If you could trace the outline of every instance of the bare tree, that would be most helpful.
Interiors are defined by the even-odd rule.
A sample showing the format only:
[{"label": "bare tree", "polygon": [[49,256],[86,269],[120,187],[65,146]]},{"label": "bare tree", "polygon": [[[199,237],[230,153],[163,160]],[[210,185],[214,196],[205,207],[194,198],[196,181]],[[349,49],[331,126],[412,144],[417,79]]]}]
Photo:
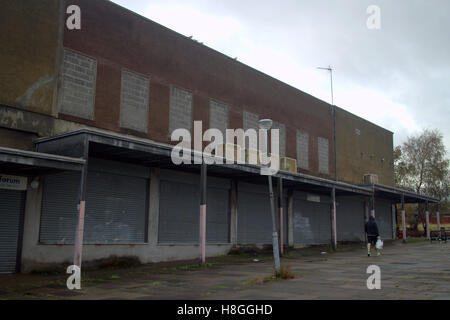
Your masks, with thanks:
[{"label": "bare tree", "polygon": [[[408,137],[407,141],[401,146],[396,147],[394,151],[395,179],[396,185],[402,188],[436,197],[443,200],[448,200],[450,193],[450,185],[449,160],[445,158],[446,150],[443,141],[443,135],[437,130],[424,130],[420,135]],[[425,208],[421,204],[418,208],[414,218],[409,219],[411,228],[415,230],[420,222],[425,226]]]}]

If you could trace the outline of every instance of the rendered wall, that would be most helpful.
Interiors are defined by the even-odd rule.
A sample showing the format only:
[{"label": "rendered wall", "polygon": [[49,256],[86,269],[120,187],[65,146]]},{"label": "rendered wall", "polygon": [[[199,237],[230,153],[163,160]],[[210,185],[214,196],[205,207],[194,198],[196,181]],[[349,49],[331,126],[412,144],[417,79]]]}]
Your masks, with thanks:
[{"label": "rendered wall", "polygon": [[2,0],[0,14],[0,41],[1,45],[0,52],[0,104],[16,107],[45,114],[52,114],[54,91],[57,80],[57,67],[59,32],[59,13],[61,0],[41,0],[37,1],[23,0],[16,0],[12,1]]},{"label": "rendered wall", "polygon": [[379,184],[394,186],[393,151],[393,133],[385,129],[371,123],[340,108],[336,108],[336,126],[337,176],[338,180],[355,184],[363,184],[363,174],[378,174]]}]

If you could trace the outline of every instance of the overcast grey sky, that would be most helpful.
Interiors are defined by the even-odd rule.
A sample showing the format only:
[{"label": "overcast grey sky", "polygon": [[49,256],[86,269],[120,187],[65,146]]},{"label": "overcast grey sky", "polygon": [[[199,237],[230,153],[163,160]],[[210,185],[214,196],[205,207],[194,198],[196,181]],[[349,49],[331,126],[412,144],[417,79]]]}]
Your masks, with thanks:
[{"label": "overcast grey sky", "polygon": [[[336,105],[394,132],[394,146],[402,143],[408,135],[416,134],[425,128],[438,128],[443,134],[446,147],[450,153],[450,4],[449,0],[288,0],[272,1],[258,0],[112,0],[123,6],[186,36],[190,36],[208,46],[308,93],[330,103],[329,73],[316,67],[331,65],[334,69],[334,101]],[[369,5],[377,5],[381,11],[381,30],[370,30],[365,23],[370,16],[366,11]]]}]

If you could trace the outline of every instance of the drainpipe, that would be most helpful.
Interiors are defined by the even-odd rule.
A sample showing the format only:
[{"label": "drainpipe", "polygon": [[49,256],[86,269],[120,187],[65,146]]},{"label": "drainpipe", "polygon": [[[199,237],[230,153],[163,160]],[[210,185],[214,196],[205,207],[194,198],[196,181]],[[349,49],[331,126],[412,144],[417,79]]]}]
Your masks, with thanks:
[{"label": "drainpipe", "polygon": [[73,264],[81,268],[82,258],[83,241],[84,227],[85,211],[86,205],[86,190],[88,169],[89,143],[88,137],[86,134],[84,144],[84,153],[83,157],[85,161],[81,172],[80,187],[80,201],[77,208],[78,212],[78,219],[77,226],[75,234],[74,255],[74,260]]},{"label": "drainpipe", "polygon": [[201,262],[204,263],[206,262],[206,214],[207,182],[207,165],[203,162],[201,166],[201,171],[200,200],[200,241],[199,239],[200,247],[200,252]]}]

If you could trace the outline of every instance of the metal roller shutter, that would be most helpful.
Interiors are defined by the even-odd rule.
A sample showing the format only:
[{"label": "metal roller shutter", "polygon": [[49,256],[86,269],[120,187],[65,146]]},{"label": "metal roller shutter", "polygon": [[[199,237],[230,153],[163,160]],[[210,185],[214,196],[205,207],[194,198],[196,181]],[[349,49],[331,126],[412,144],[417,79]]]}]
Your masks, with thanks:
[{"label": "metal roller shutter", "polygon": [[361,241],[365,239],[364,227],[365,223],[365,206],[364,199],[359,197],[338,197],[337,200],[337,211],[336,215],[337,221],[337,233],[338,241]]},{"label": "metal roller shutter", "polygon": [[145,242],[147,206],[148,186],[147,179],[136,177],[125,176],[96,172],[92,172],[88,175],[84,240],[85,243],[134,243]]},{"label": "metal roller shutter", "polygon": [[[198,243],[199,239],[199,189],[200,177],[195,175],[170,171],[162,170],[160,184],[160,202],[158,242],[163,244],[180,243]],[[208,243],[229,243],[229,238],[230,212],[229,208],[230,188],[230,183],[228,180],[208,177],[207,188],[206,238]]]},{"label": "metal roller shutter", "polygon": [[[148,182],[147,178],[125,176],[111,173],[89,171],[88,175],[84,237],[84,243],[128,243],[145,242],[146,217],[147,213]],[[60,173],[47,176],[44,181],[40,235],[40,243],[73,243],[77,216],[77,207],[79,196],[80,175],[76,173]]]},{"label": "metal roller shutter", "polygon": [[375,217],[378,227],[380,235],[382,239],[392,239],[392,218],[391,203],[389,200],[375,199]]},{"label": "metal roller shutter", "polygon": [[80,173],[57,173],[44,177],[41,214],[40,233],[40,243],[74,243],[75,228],[77,217],[77,207],[79,200],[79,195]]},{"label": "metal roller shutter", "polygon": [[230,198],[230,191],[228,188],[212,187],[208,187],[207,194],[207,203],[206,234],[207,242],[212,243],[229,243],[229,238],[230,212],[229,208]]},{"label": "metal roller shutter", "polygon": [[272,244],[272,227],[269,198],[268,194],[264,194],[241,191],[238,195],[238,244]]},{"label": "metal roller shutter", "polygon": [[164,180],[160,180],[160,205],[159,226],[158,237],[160,243],[196,243],[199,239],[199,196],[198,185]]},{"label": "metal roller shutter", "polygon": [[[199,239],[200,199],[199,187],[200,179],[200,175],[161,169],[159,213],[158,243],[198,243]],[[229,180],[212,177],[208,177],[207,185],[206,230],[206,241],[209,243],[229,243],[230,218],[230,211],[229,207],[230,199],[230,189],[231,185]]]},{"label": "metal roller shutter", "polygon": [[297,244],[323,244],[331,241],[331,231],[330,204],[325,202],[315,202],[309,201],[296,197],[294,200],[294,242]]},{"label": "metal roller shutter", "polygon": [[16,271],[17,256],[21,224],[23,218],[25,199],[25,192],[23,192],[12,190],[0,190],[0,273],[12,273]]},{"label": "metal roller shutter", "polygon": [[[272,244],[272,219],[270,209],[270,201],[268,185],[255,185],[244,183],[240,183],[238,187],[238,244]],[[284,228],[284,243],[288,243],[288,230],[287,207],[287,197],[285,194],[283,202],[284,206],[283,212]],[[274,179],[273,184],[275,200],[274,199],[276,227],[279,232],[279,213],[278,209],[276,181]]]}]

